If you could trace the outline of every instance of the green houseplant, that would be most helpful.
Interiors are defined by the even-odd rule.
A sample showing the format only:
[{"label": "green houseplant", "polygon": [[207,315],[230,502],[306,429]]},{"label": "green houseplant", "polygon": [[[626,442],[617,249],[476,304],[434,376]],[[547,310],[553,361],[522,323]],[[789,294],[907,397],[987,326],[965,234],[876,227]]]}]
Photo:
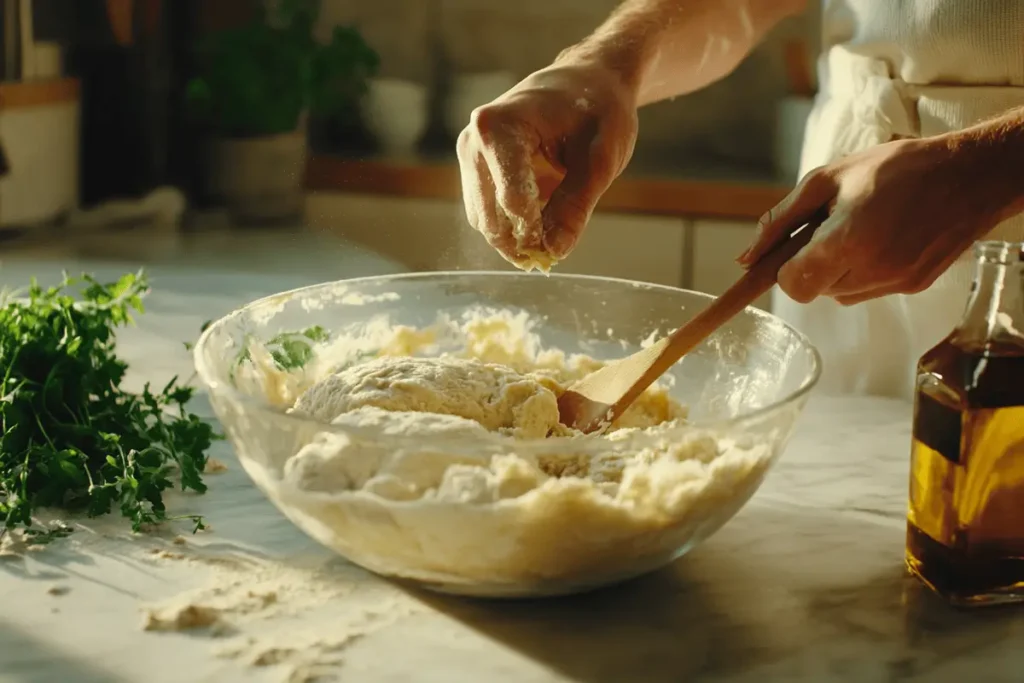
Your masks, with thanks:
[{"label": "green houseplant", "polygon": [[268,8],[259,3],[253,18],[244,25],[211,33],[198,46],[199,72],[187,88],[189,110],[210,132],[207,182],[210,194],[224,201],[238,219],[263,221],[289,218],[301,211],[303,171],[307,154],[306,116],[350,119],[358,116],[358,103],[378,65],[379,57],[354,27],[335,26],[329,41],[320,44],[313,35],[319,8],[318,0],[279,0]]}]

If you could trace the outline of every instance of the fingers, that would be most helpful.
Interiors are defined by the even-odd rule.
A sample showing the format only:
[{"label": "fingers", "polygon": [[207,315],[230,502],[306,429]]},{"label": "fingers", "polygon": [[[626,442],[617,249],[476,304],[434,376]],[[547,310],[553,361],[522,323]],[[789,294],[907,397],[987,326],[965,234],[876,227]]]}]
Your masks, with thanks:
[{"label": "fingers", "polygon": [[780,241],[802,225],[810,221],[834,200],[837,189],[836,184],[829,173],[821,168],[807,173],[795,189],[776,206],[762,217],[758,225],[758,233],[750,247],[737,260],[741,265],[748,266],[754,263]]},{"label": "fingers", "polygon": [[[529,212],[530,194],[536,204],[535,183],[530,187],[522,180],[529,171],[530,155],[524,153],[525,143],[517,137],[511,138],[507,127],[493,125],[485,107],[476,111],[468,127],[460,134],[456,148],[459,164],[463,199],[467,220],[506,260],[518,266],[530,260],[523,255],[523,245],[533,243],[540,247],[543,237],[539,209]],[[524,186],[525,192],[516,192],[515,181]],[[534,236],[530,237],[531,224]]]},{"label": "fingers", "polygon": [[829,295],[842,305],[854,305],[861,302],[889,294],[900,293],[902,286],[900,277],[891,277],[868,268],[861,266],[850,270],[823,294]]},{"label": "fingers", "polygon": [[481,233],[490,245],[504,258],[515,265],[524,260],[518,248],[512,227],[507,217],[497,207],[493,182],[486,162],[481,155],[469,153],[465,148],[462,137],[469,134],[464,130],[457,148],[460,159],[460,172],[463,199],[467,219],[472,227]]},{"label": "fingers", "polygon": [[536,260],[531,256],[545,252],[540,193],[533,163],[541,144],[538,134],[520,121],[508,117],[499,106],[488,105],[474,111],[470,124],[461,135],[457,146],[464,200],[469,221],[505,259],[520,267],[528,267]]},{"label": "fingers", "polygon": [[[535,107],[537,102],[506,100],[476,109],[466,130],[460,135],[457,148],[467,218],[510,262],[529,265],[563,259],[574,248],[596,205],[631,155],[636,123],[615,112],[607,116],[582,115],[574,108],[567,113],[554,108],[554,119],[548,110]],[[554,170],[557,186],[545,183]]]},{"label": "fingers", "polygon": [[543,250],[543,226],[541,215],[540,193],[532,161],[541,144],[536,133],[519,124],[503,121],[499,115],[488,115],[486,109],[480,111],[477,120],[485,143],[481,150],[492,180],[497,207],[509,220],[519,252],[538,252]]},{"label": "fingers", "polygon": [[895,294],[914,294],[927,290],[934,282],[956,259],[959,253],[946,253],[941,249],[935,249],[915,264],[881,270],[862,266],[850,272],[833,286],[826,294],[831,295],[840,305],[850,306],[874,299]]},{"label": "fingers", "polygon": [[884,287],[847,295],[837,295],[833,297],[838,303],[844,306],[851,306],[859,304],[869,300],[898,293],[890,287]]},{"label": "fingers", "polygon": [[807,303],[828,291],[848,273],[849,265],[844,253],[844,247],[847,236],[847,223],[841,215],[834,214],[826,219],[815,232],[809,243],[805,246],[778,271],[778,285],[792,299],[801,303]]},{"label": "fingers", "polygon": [[549,253],[557,259],[562,259],[571,252],[587,225],[597,203],[615,179],[624,163],[615,152],[613,143],[600,132],[593,136],[587,135],[581,136],[580,143],[566,150],[566,174],[552,194],[542,213],[544,232],[544,245]]}]

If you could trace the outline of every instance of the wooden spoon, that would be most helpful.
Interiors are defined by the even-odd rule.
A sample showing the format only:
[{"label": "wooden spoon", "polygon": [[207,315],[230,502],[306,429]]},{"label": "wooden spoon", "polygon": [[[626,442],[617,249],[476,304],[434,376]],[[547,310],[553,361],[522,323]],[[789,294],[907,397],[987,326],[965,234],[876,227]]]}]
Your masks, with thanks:
[{"label": "wooden spoon", "polygon": [[587,433],[606,427],[622,414],[638,396],[687,353],[776,284],[779,268],[809,242],[819,224],[809,224],[801,227],[763,256],[741,276],[735,284],[698,314],[670,335],[651,346],[621,360],[609,364],[570,386],[558,400],[561,423]]}]

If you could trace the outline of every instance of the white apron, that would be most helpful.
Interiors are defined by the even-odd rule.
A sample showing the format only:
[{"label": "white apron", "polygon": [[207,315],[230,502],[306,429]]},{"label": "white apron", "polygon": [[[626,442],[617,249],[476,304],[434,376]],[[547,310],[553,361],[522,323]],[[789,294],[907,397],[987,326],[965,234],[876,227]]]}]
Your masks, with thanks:
[{"label": "white apron", "polygon": [[[825,0],[823,53],[819,63],[820,87],[814,110],[808,122],[801,162],[801,174],[836,159],[898,137],[925,137],[960,129],[1024,104],[1024,0]],[[809,336],[823,356],[823,373],[820,390],[829,393],[851,393],[910,398],[914,392],[916,360],[954,328],[963,312],[973,275],[973,260],[969,251],[927,291],[913,295],[893,295],[846,308],[825,297],[806,305],[796,303],[777,289],[773,293],[773,311]],[[1024,241],[1024,215],[999,225],[988,238]]]}]

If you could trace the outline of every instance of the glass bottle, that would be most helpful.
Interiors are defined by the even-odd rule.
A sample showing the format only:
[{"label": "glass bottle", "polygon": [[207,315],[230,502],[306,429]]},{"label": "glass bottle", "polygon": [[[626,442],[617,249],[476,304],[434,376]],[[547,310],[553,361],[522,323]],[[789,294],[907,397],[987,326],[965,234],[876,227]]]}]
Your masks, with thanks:
[{"label": "glass bottle", "polygon": [[977,266],[971,294],[962,321],[943,341],[922,356],[918,365],[913,432],[906,554],[909,571],[950,602],[962,606],[1024,602],[1024,243],[980,242],[975,247]]}]

